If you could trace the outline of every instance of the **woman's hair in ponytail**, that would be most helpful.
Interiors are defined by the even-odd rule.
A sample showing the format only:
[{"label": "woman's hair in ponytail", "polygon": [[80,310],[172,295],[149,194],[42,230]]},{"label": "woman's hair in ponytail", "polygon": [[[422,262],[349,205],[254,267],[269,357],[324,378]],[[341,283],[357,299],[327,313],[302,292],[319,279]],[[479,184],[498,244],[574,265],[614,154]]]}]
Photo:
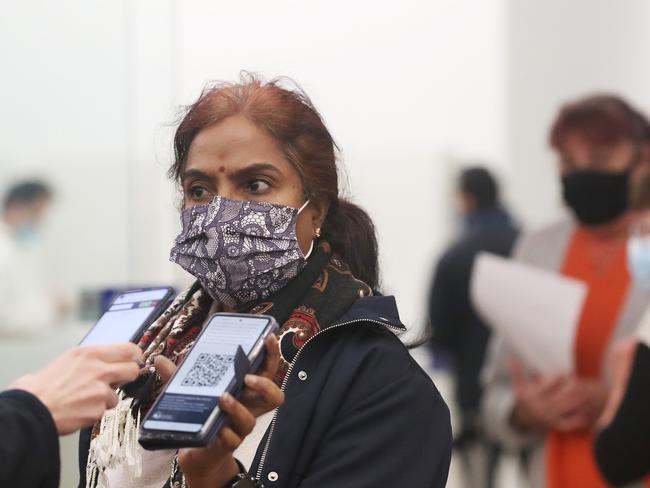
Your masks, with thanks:
[{"label": "woman's hair in ponytail", "polygon": [[378,255],[378,246],[374,224],[367,213],[360,207],[346,200],[338,199],[337,203],[330,207],[327,217],[323,226],[323,235],[335,251],[345,259],[355,277],[363,281],[375,290],[379,289]]},{"label": "woman's hair in ponytail", "polygon": [[266,130],[275,138],[287,159],[300,174],[306,197],[328,209],[328,213],[322,227],[322,236],[331,244],[333,251],[344,259],[355,276],[377,290],[379,286],[379,277],[377,243],[374,226],[368,214],[358,206],[339,198],[339,189],[336,156],[337,147],[318,112],[309,98],[295,83],[287,79],[275,79],[267,83],[254,74],[243,73],[238,83],[217,83],[206,87],[196,102],[188,107],[176,132],[174,139],[175,160],[169,171],[171,177],[180,181],[192,141],[200,131],[231,116],[242,115]]}]

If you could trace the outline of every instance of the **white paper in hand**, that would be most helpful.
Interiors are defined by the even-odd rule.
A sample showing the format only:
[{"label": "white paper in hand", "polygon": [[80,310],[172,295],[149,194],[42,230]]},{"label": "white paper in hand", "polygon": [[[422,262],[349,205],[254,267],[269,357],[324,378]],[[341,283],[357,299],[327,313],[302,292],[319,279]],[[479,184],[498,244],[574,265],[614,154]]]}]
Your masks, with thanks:
[{"label": "white paper in hand", "polygon": [[504,338],[528,367],[541,374],[571,373],[574,369],[574,338],[588,288],[584,282],[564,277],[559,274],[487,253],[480,253],[476,259],[473,270],[470,293],[473,304],[485,322]]}]

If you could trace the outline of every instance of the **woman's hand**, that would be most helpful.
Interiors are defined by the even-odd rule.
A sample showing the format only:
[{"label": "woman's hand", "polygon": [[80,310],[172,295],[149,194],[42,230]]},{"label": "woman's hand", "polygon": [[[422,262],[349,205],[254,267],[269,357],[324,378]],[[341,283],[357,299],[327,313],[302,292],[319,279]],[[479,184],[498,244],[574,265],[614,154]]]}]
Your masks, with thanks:
[{"label": "woman's hand", "polygon": [[513,424],[525,430],[536,429],[550,429],[562,431],[573,431],[591,428],[601,414],[606,403],[607,393],[606,387],[599,380],[583,379],[572,376],[538,377],[531,379],[524,379],[519,375],[515,374],[515,390],[517,398],[512,416]]},{"label": "woman's hand", "polygon": [[105,410],[115,407],[118,401],[114,387],[133,380],[138,376],[143,357],[141,349],[133,343],[93,346],[78,346],[66,352],[35,374],[27,375],[15,381],[10,388],[28,391],[37,397],[47,407],[51,414],[59,434],[63,435],[71,433],[87,425],[91,425],[102,417]]},{"label": "woman's hand", "polygon": [[[277,339],[272,335],[266,339],[267,357],[263,367],[257,375],[245,375],[245,388],[239,401],[226,393],[220,399],[220,408],[231,417],[228,422],[209,445],[203,448],[189,448],[179,450],[179,463],[189,488],[214,488],[224,485],[239,472],[239,468],[232,455],[243,440],[254,429],[256,417],[272,410],[281,405],[284,400],[284,394],[274,382],[273,378],[278,368],[280,360],[280,353]],[[177,367],[169,359],[159,356],[155,359],[154,364],[164,382],[168,381]]]}]

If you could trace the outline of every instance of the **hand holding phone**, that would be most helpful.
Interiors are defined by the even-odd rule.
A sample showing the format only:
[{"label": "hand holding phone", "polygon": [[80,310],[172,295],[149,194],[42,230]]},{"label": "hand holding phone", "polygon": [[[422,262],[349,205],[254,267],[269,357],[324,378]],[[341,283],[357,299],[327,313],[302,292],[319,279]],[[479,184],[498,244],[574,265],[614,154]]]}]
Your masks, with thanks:
[{"label": "hand holding phone", "polygon": [[[278,341],[272,333],[265,341],[267,354],[263,365],[256,375],[248,374],[245,379],[246,387],[238,400],[220,402],[219,408],[229,416],[229,421],[217,434],[214,440],[206,447],[183,448],[179,450],[179,464],[188,483],[192,486],[222,486],[239,472],[239,468],[233,458],[233,453],[254,427],[255,418],[280,406],[284,400],[284,394],[273,380],[280,363],[280,355]],[[159,373],[163,382],[167,382],[178,368],[171,360],[159,355],[154,361],[154,365]]]},{"label": "hand holding phone", "polygon": [[49,411],[59,434],[64,436],[99,420],[107,408],[112,408],[117,404],[118,398],[114,390],[114,385],[134,380],[138,375],[143,357],[142,350],[132,343],[124,343],[86,347],[78,347],[70,349],[36,373],[24,376],[15,381],[9,388],[28,391],[38,398]]},{"label": "hand holding phone", "polygon": [[220,403],[222,410],[228,413],[230,420],[218,433],[215,439],[208,446],[201,448],[190,448],[180,449],[178,455],[179,465],[189,486],[225,486],[227,482],[240,472],[239,466],[235,460],[233,454],[247,436],[253,431],[255,424],[255,417],[240,403],[231,396],[224,397]]},{"label": "hand holding phone", "polygon": [[[245,388],[240,396],[239,401],[256,417],[275,409],[284,402],[284,394],[275,383],[274,379],[280,363],[279,343],[275,335],[270,334],[265,341],[266,353],[266,358],[260,370],[254,374],[247,374],[245,378]],[[164,356],[160,355],[154,359],[154,364],[163,384],[166,384],[178,368],[171,360]]]},{"label": "hand holding phone", "polygon": [[[271,316],[221,313],[211,317],[196,340],[193,347],[143,420],[139,440],[141,445],[147,449],[155,449],[206,446],[223,427],[232,408],[238,410],[240,405],[246,412],[240,411],[242,418],[249,414],[256,417],[236,399],[230,406],[229,396],[238,397],[244,391],[244,401],[248,401],[255,414],[268,410],[267,403],[272,401],[274,408],[282,398],[280,390],[271,380],[279,361],[279,352],[276,339],[269,339],[278,326]],[[267,376],[250,376],[245,380],[246,373],[260,370],[264,362],[275,370],[266,372]],[[265,398],[246,391],[258,389]],[[267,340],[272,353],[267,358]],[[164,365],[165,361],[159,358],[158,365]]]}]

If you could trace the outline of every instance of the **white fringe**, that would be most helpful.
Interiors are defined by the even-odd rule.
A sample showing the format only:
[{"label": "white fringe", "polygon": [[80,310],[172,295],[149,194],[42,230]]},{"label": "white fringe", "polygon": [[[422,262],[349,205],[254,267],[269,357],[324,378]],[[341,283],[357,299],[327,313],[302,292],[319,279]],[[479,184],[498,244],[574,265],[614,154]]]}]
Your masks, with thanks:
[{"label": "white fringe", "polygon": [[142,458],[138,449],[138,433],[140,426],[140,417],[139,408],[137,419],[132,415],[133,399],[124,397],[123,392],[118,392],[119,402],[115,408],[106,412],[101,421],[99,433],[91,442],[86,470],[87,488],[109,488],[106,473],[107,469],[117,465],[122,465],[125,469],[129,470],[132,477],[136,478],[142,475]]}]

